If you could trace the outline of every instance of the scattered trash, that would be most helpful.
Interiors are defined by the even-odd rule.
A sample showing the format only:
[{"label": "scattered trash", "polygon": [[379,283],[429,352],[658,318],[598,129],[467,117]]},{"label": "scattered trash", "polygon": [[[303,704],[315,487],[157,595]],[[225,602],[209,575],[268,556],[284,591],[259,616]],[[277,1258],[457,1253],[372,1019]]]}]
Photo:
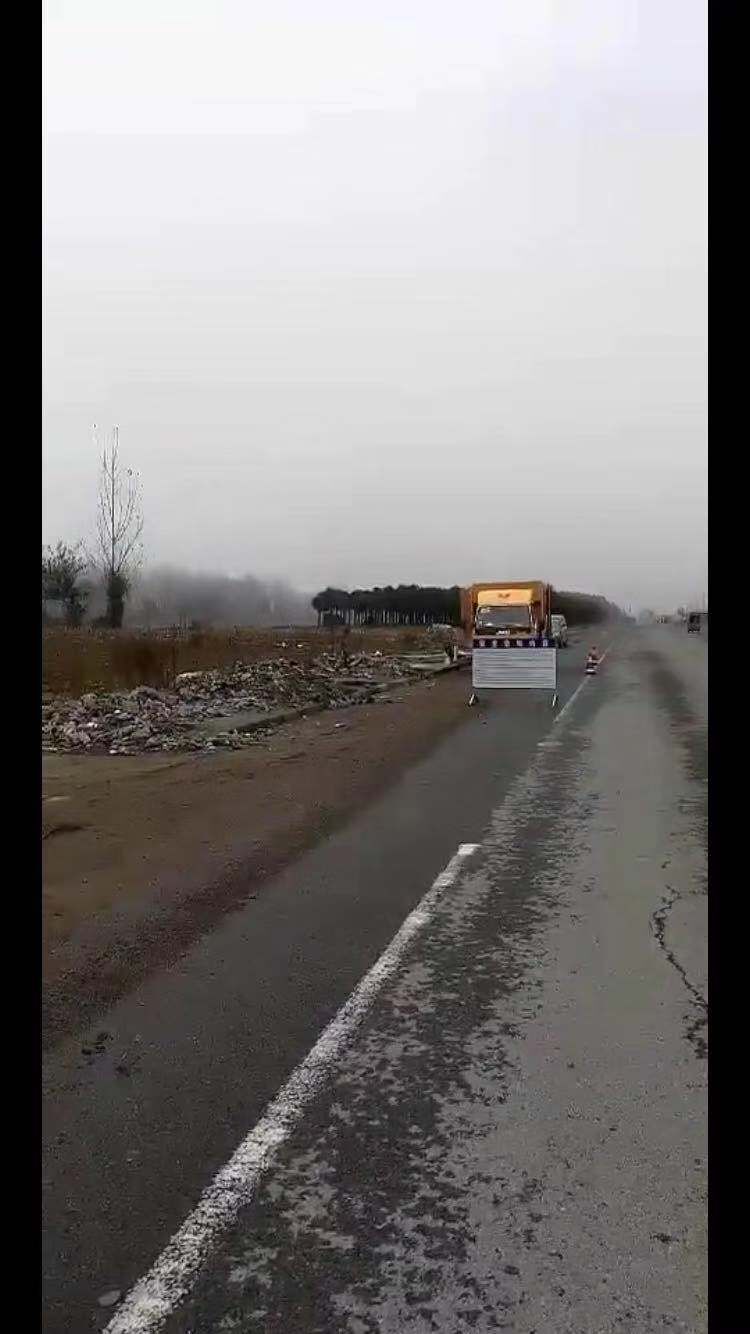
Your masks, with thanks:
[{"label": "scattered trash", "polygon": [[103,1055],[106,1050],[106,1043],[110,1041],[112,1036],[109,1032],[102,1030],[97,1033],[94,1039],[89,1041],[81,1047],[81,1054],[89,1059],[89,1065],[94,1057]]},{"label": "scattered trash", "polygon": [[195,730],[205,720],[253,710],[265,712],[283,708],[303,709],[315,705],[325,708],[346,708],[364,687],[382,685],[395,679],[417,680],[435,664],[376,652],[346,655],[345,660],[340,652],[328,651],[305,663],[289,656],[250,664],[239,663],[225,670],[183,672],[176,677],[172,690],[142,685],[129,691],[89,692],[79,698],[46,697],[42,707],[42,747],[48,753],[100,753],[114,756],[156,752],[237,749],[264,741],[271,728],[244,734],[229,730],[212,736],[210,741]]},{"label": "scattered trash", "polygon": [[110,1308],[119,1303],[122,1297],[122,1291],[118,1289],[113,1289],[101,1295],[98,1299],[98,1305],[103,1308]]}]

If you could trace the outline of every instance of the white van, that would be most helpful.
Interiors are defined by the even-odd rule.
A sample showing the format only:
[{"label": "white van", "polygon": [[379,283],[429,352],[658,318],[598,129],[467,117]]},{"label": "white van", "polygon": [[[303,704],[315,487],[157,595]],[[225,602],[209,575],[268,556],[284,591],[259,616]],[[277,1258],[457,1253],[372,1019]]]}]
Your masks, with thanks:
[{"label": "white van", "polygon": [[558,647],[566,647],[568,643],[568,629],[566,619],[562,614],[553,614],[551,617],[551,633],[555,640]]}]

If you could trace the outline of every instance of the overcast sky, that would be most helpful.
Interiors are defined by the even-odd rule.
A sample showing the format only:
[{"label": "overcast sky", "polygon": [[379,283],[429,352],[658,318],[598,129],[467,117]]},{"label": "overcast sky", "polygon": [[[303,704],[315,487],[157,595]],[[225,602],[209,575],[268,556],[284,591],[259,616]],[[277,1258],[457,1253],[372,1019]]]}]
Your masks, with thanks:
[{"label": "overcast sky", "polygon": [[706,588],[706,0],[238,0],[47,0],[45,28],[45,277],[44,540],[77,539],[93,532],[97,465],[90,424],[119,425],[122,454],[143,476],[147,558],[228,572],[283,576],[302,587],[536,577],[632,603],[672,607]]}]

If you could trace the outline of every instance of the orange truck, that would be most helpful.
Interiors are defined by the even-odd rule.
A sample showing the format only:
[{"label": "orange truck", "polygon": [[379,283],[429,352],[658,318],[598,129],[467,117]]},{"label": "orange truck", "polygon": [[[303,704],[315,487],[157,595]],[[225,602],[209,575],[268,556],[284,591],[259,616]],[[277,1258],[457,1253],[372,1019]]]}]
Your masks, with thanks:
[{"label": "orange truck", "polygon": [[541,581],[494,582],[476,583],[460,590],[460,599],[462,630],[467,647],[472,647],[475,637],[479,636],[483,639],[514,637],[538,638],[550,633],[551,586]]}]

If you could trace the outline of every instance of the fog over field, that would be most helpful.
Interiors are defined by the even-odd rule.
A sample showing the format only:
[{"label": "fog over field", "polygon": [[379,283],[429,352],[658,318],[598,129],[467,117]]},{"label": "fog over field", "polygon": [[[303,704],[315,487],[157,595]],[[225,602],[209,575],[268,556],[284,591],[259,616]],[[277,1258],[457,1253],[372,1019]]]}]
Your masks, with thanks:
[{"label": "fog over field", "polygon": [[90,427],[119,428],[123,459],[142,476],[145,553],[150,564],[284,581],[308,595],[330,582],[346,588],[404,582],[450,585],[488,577],[547,579],[631,604],[674,608],[706,588],[706,8],[696,0],[530,0],[457,6],[444,0],[258,3],[138,0],[106,14],[93,0],[47,0],[45,24],[45,249],[44,540],[88,538],[94,523],[98,461]]}]

